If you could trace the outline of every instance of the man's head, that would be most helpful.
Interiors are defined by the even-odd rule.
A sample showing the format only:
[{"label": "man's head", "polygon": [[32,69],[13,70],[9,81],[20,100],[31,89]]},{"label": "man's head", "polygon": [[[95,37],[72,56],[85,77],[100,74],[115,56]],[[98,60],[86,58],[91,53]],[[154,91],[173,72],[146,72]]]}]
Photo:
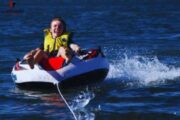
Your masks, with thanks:
[{"label": "man's head", "polygon": [[62,34],[65,30],[65,25],[62,19],[58,18],[54,18],[51,22],[50,27],[50,32],[52,33],[52,37],[55,38],[61,35],[62,35]]}]

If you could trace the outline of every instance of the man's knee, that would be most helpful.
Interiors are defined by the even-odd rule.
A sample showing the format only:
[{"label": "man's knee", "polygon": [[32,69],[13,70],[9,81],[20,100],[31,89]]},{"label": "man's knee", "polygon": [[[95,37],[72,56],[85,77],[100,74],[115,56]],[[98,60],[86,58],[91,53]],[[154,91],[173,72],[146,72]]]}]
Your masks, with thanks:
[{"label": "man's knee", "polygon": [[37,51],[42,50],[39,48],[34,49]]}]

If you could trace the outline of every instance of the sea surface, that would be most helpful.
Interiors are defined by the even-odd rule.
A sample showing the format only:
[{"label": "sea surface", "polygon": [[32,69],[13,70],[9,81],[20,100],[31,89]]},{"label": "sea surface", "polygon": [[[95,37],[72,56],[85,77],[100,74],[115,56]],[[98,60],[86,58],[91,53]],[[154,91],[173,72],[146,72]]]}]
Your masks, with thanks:
[{"label": "sea surface", "polygon": [[180,0],[45,0],[16,0],[16,6],[10,9],[7,5],[8,0],[1,0],[0,3],[0,120],[66,120],[73,120],[75,119],[70,111],[62,99],[57,92],[32,91],[19,89],[15,85],[11,77],[11,71],[17,57],[22,59],[24,54],[40,45],[43,40],[43,29],[48,28],[52,18],[61,16],[66,22],[67,26],[67,30],[74,33],[73,40],[83,48],[91,48],[101,46],[110,64],[110,70],[105,80],[98,84],[91,86],[85,86],[81,88],[66,89],[61,91],[74,113],[78,120],[180,120]]}]

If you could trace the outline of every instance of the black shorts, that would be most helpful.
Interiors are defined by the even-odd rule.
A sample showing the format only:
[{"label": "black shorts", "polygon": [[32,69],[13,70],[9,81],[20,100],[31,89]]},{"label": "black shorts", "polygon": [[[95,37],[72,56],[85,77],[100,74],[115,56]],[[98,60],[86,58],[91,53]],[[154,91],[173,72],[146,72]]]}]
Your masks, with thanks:
[{"label": "black shorts", "polygon": [[55,57],[57,55],[58,51],[54,51],[50,53],[49,52],[48,57]]}]

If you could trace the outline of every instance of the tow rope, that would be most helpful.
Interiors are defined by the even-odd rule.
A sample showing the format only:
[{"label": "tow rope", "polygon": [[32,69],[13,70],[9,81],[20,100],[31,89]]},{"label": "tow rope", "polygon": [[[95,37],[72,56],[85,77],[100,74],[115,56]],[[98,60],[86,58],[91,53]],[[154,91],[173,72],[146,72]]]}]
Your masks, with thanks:
[{"label": "tow rope", "polygon": [[69,109],[73,116],[75,120],[78,120],[74,112],[71,108],[62,94],[59,87],[59,83],[56,84],[56,85],[58,92],[60,96],[63,100],[66,105]]}]

